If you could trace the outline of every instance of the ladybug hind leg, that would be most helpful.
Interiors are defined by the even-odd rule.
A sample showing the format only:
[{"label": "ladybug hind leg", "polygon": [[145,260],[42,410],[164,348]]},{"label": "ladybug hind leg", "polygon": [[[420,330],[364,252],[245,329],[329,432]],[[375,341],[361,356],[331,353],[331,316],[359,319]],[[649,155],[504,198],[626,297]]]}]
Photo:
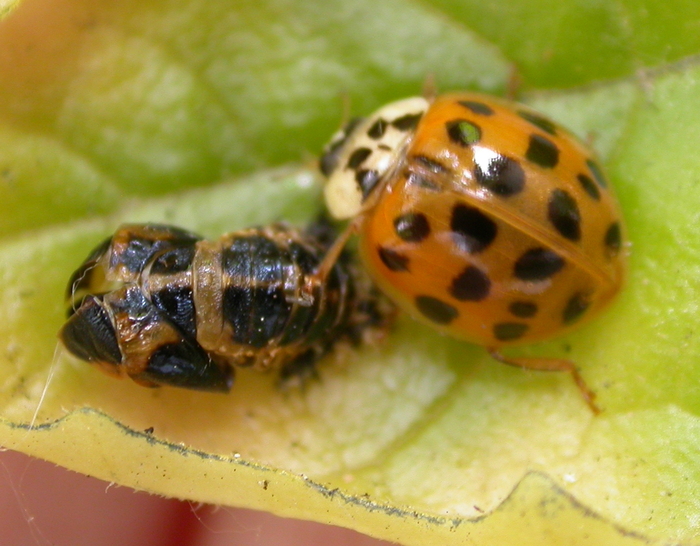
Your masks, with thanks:
[{"label": "ladybug hind leg", "polygon": [[601,410],[595,401],[596,395],[590,388],[578,371],[575,365],[572,361],[566,359],[527,357],[518,357],[514,358],[505,356],[496,349],[489,349],[490,355],[496,360],[502,363],[526,369],[540,371],[557,371],[566,372],[570,374],[586,403],[595,415],[601,414]]}]

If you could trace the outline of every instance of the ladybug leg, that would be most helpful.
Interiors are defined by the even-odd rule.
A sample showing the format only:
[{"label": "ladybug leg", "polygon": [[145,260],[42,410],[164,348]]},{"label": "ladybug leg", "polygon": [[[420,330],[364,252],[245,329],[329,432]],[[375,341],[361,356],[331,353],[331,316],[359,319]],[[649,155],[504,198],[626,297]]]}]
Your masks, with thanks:
[{"label": "ladybug leg", "polygon": [[434,72],[427,73],[427,75],[423,83],[422,90],[422,96],[430,102],[433,102],[437,96],[438,92],[436,80]]},{"label": "ladybug leg", "polygon": [[350,122],[352,118],[352,98],[347,90],[343,90],[340,94],[341,108],[341,121],[340,128],[346,127]]},{"label": "ladybug leg", "polygon": [[508,79],[506,89],[506,97],[510,100],[516,100],[519,94],[519,92],[522,86],[522,79],[518,67],[514,64],[512,64],[509,71]]},{"label": "ladybug leg", "polygon": [[312,294],[314,282],[325,283],[333,267],[339,259],[347,243],[351,236],[359,232],[369,212],[373,209],[381,195],[383,194],[385,185],[390,178],[386,177],[383,181],[379,183],[375,189],[363,205],[361,210],[350,222],[347,226],[333,242],[328,249],[323,259],[313,275],[308,276],[304,289],[307,294]]},{"label": "ladybug leg", "polygon": [[595,402],[596,395],[588,386],[585,381],[576,368],[572,361],[564,359],[557,359],[530,357],[523,357],[513,358],[504,356],[497,349],[489,349],[490,355],[496,360],[505,364],[531,370],[542,371],[558,371],[567,372],[570,374],[582,395],[586,403],[595,415],[601,414],[601,410]]},{"label": "ladybug leg", "polygon": [[330,273],[333,268],[338,261],[350,237],[359,230],[359,224],[356,217],[340,234],[332,243],[313,274],[306,275],[305,279],[300,291],[299,299],[300,305],[313,305],[315,288],[325,284]]},{"label": "ladybug leg", "polygon": [[314,274],[310,277],[315,278],[322,282],[326,280],[331,270],[338,260],[348,241],[352,235],[358,232],[363,218],[358,216],[348,224],[348,225],[335,240],[329,248]]}]

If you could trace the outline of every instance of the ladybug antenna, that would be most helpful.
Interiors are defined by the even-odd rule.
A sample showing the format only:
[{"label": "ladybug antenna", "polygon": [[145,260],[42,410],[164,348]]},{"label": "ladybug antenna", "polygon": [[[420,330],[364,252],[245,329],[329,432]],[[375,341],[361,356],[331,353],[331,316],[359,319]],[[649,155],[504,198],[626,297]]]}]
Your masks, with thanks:
[{"label": "ladybug antenna", "polygon": [[431,72],[427,74],[422,87],[422,96],[430,102],[433,102],[436,97],[438,93],[437,88],[435,73]]},{"label": "ladybug antenna", "polygon": [[343,90],[340,94],[341,106],[341,120],[340,127],[344,127],[350,122],[352,109],[352,100],[350,95],[347,90]]}]

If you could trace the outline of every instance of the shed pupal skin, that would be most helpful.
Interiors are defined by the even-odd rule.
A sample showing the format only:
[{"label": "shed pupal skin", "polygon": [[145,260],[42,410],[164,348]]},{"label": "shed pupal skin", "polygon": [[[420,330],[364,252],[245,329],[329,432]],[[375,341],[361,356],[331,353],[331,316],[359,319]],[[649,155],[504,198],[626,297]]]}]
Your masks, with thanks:
[{"label": "shed pupal skin", "polygon": [[65,346],[74,355],[97,366],[110,375],[127,376],[146,387],[165,385],[224,393],[232,388],[235,367],[251,367],[259,371],[276,370],[283,379],[310,373],[315,362],[332,349],[339,340],[358,342],[367,328],[383,328],[388,304],[381,303],[370,282],[344,257],[334,265],[330,275],[320,278],[315,271],[336,235],[327,223],[316,223],[303,232],[281,224],[232,232],[212,241],[173,226],[155,224],[125,225],[93,250],[68,283],[69,318],[59,334]]}]

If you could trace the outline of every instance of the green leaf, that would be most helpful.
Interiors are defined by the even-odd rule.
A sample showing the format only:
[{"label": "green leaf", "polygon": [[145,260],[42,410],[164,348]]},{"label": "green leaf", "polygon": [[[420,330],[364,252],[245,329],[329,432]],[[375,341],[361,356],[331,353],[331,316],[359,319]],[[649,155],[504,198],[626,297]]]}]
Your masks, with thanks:
[{"label": "green leaf", "polygon": [[[700,312],[700,195],[699,6],[693,2],[508,1],[482,2],[259,1],[125,1],[97,6],[87,0],[29,0],[0,23],[0,388],[0,444],[110,481],[180,498],[254,508],[342,525],[404,544],[697,544],[700,537]],[[355,114],[363,114],[389,100],[418,93],[430,74],[441,88],[503,92],[514,66],[522,76],[524,99],[589,140],[602,157],[623,208],[631,243],[628,284],[610,310],[575,334],[520,352],[571,357],[598,395],[605,412],[593,418],[568,376],[525,372],[494,363],[482,348],[444,338],[403,316],[385,341],[355,350],[346,348],[322,362],[319,380],[301,391],[280,392],[270,376],[243,372],[230,396],[147,388],[112,379],[71,358],[57,346],[66,280],[92,247],[123,221],[166,221],[215,237],[226,231],[282,219],[301,225],[321,210],[320,184],[311,161],[342,121],[344,97]]]}]

